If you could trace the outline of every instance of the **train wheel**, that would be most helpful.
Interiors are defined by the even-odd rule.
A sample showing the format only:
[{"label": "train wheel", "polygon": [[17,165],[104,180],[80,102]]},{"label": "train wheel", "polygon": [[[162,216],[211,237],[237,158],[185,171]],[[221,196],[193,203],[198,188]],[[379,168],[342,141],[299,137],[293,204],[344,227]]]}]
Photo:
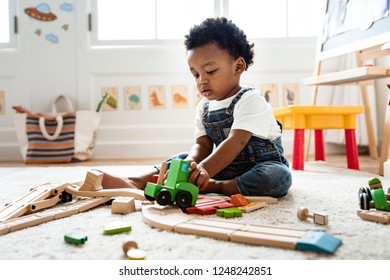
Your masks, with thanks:
[{"label": "train wheel", "polygon": [[186,191],[182,191],[178,193],[176,197],[176,205],[180,208],[186,208],[190,206],[191,206],[192,199],[192,195],[188,192]]},{"label": "train wheel", "polygon": [[363,210],[369,210],[370,208],[370,201],[368,196],[367,193],[364,192],[360,194],[360,208]]},{"label": "train wheel", "polygon": [[171,201],[171,196],[170,192],[165,189],[163,189],[159,191],[156,196],[156,202],[161,205],[163,206],[168,205]]}]

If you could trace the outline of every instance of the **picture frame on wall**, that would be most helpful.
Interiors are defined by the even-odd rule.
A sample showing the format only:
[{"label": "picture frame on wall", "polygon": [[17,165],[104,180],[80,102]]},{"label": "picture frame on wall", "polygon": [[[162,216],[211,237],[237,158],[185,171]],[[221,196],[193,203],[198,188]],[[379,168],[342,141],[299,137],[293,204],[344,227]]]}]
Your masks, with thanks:
[{"label": "picture frame on wall", "polygon": [[186,85],[172,85],[171,89],[172,107],[172,108],[177,109],[185,109],[189,107],[189,99],[188,86]]},{"label": "picture frame on wall", "polygon": [[166,106],[165,90],[165,86],[161,85],[152,85],[154,86],[149,86],[149,105],[151,109],[164,109]]},{"label": "picture frame on wall", "polygon": [[261,87],[261,94],[266,100],[273,108],[279,107],[279,88],[277,83],[271,83],[269,84],[263,84]]},{"label": "picture frame on wall", "polygon": [[[101,90],[101,96],[102,96],[106,93],[108,93],[110,97],[109,98],[115,99],[115,104],[118,104],[118,87],[102,87]],[[118,111],[118,106],[110,106],[108,102],[104,102],[102,106],[102,111]]]},{"label": "picture frame on wall", "polygon": [[299,84],[292,83],[290,84],[283,84],[283,106],[294,105],[298,105],[299,103]]},{"label": "picture frame on wall", "polygon": [[127,110],[140,110],[142,106],[141,105],[141,87],[139,86],[127,86],[125,87],[124,88],[124,108]]}]

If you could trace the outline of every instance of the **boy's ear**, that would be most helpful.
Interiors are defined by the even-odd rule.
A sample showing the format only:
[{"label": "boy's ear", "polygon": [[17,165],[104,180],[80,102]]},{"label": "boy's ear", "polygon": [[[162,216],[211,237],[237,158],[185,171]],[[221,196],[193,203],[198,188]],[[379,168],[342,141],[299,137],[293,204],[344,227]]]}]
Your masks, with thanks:
[{"label": "boy's ear", "polygon": [[237,74],[242,74],[246,69],[246,64],[245,60],[241,57],[240,57],[236,59],[235,66],[235,70]]}]

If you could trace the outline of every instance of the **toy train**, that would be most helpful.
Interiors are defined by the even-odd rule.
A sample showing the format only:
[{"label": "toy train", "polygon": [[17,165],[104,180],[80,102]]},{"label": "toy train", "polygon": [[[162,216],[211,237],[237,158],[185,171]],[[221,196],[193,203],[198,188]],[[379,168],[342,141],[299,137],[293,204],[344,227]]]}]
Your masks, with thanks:
[{"label": "toy train", "polygon": [[198,197],[199,191],[198,187],[192,183],[188,182],[190,175],[188,169],[190,162],[175,159],[171,161],[171,162],[167,178],[164,183],[160,183],[160,179],[157,183],[148,182],[144,191],[145,198],[151,201],[156,201],[160,205],[176,204],[178,207],[183,209],[195,205]]}]

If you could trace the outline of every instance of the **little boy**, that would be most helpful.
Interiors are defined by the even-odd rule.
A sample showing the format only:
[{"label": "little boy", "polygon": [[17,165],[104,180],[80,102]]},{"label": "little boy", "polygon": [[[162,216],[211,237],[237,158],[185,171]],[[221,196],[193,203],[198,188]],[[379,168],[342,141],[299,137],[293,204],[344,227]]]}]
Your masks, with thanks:
[{"label": "little boy", "polygon": [[[184,159],[191,162],[189,169],[191,173],[189,180],[196,183],[202,193],[218,193],[229,195],[239,193],[250,196],[267,196],[280,197],[286,195],[292,183],[291,173],[288,162],[284,156],[281,138],[281,125],[275,120],[271,107],[265,100],[257,89],[240,85],[241,76],[253,62],[254,54],[253,50],[254,44],[249,44],[245,34],[236,25],[226,18],[208,18],[199,25],[194,26],[186,36],[185,45],[187,52],[187,60],[190,71],[194,77],[198,90],[204,97],[199,103],[196,111],[195,142],[189,153],[180,154],[174,157]],[[157,168],[150,172],[136,178],[130,178],[126,181],[118,182],[116,178],[108,175],[103,178],[103,187],[135,187],[143,190],[153,174],[158,173]]]}]

